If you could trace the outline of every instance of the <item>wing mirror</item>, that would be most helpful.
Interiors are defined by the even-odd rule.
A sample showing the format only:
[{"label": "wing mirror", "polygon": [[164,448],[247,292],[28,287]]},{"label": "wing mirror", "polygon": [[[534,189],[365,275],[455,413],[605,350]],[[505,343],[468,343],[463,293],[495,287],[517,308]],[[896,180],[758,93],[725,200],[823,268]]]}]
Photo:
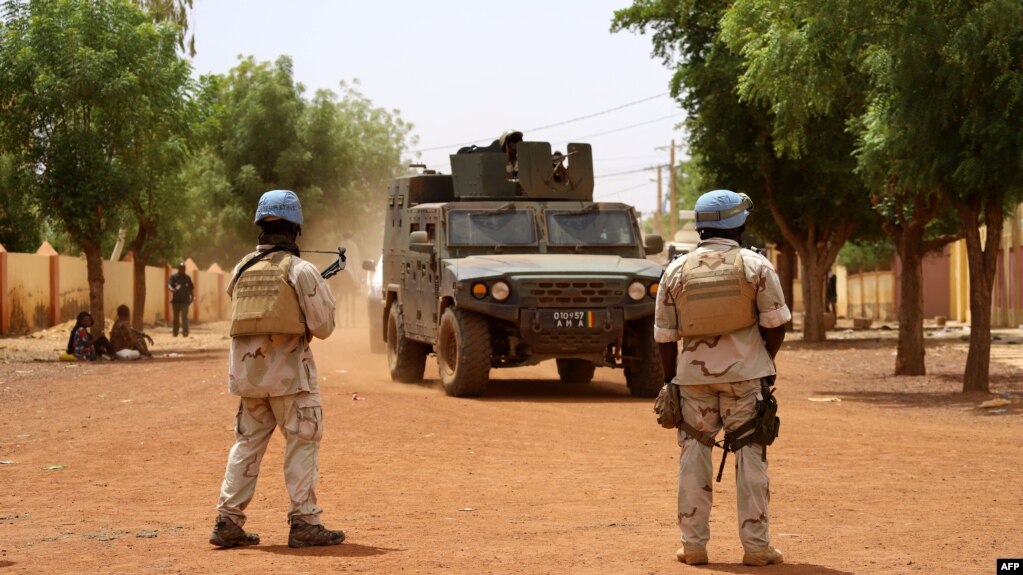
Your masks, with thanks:
[{"label": "wing mirror", "polygon": [[663,251],[664,245],[663,239],[660,235],[652,234],[644,236],[644,249],[646,255],[651,255],[658,254]]}]

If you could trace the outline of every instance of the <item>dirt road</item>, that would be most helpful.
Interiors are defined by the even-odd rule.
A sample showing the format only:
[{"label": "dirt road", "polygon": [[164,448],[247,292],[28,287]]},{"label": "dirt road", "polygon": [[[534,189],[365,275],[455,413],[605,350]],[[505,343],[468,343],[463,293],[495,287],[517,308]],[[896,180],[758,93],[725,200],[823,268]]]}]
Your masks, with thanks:
[{"label": "dirt road", "polygon": [[[349,541],[335,548],[288,549],[280,437],[272,440],[247,528],[261,534],[260,547],[217,551],[207,543],[238,400],[226,393],[224,341],[148,362],[83,364],[8,362],[0,369],[0,573],[475,573],[517,574],[784,573],[788,574],[993,573],[996,557],[1023,557],[1023,403],[987,410],[976,407],[986,398],[956,394],[966,349],[958,342],[933,344],[928,353],[929,377],[893,378],[894,342],[850,340],[782,348],[778,391],[783,433],[771,450],[773,543],[785,552],[786,564],[757,569],[742,566],[735,519],[732,469],[716,488],[709,567],[690,567],[676,563],[675,491],[677,452],[673,433],[655,426],[650,401],[630,398],[619,372],[598,370],[594,385],[573,386],[543,381],[556,377],[552,364],[501,372],[485,399],[450,399],[436,386],[433,360],[424,386],[390,383],[383,356],[369,355],[365,331],[347,328],[316,347],[328,426],[322,448],[319,496],[327,526],[347,530]],[[1017,397],[1023,393],[1023,368],[996,361],[992,368],[993,389]]]}]

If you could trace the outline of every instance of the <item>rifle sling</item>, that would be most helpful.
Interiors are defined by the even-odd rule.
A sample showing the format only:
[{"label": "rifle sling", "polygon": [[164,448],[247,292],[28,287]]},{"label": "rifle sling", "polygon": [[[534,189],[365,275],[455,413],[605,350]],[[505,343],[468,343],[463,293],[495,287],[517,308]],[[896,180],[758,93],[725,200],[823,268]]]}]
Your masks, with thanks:
[{"label": "rifle sling", "polygon": [[241,266],[236,274],[233,278],[231,284],[234,285],[245,271],[274,252],[285,251],[290,251],[279,245],[274,245],[274,246],[266,250],[260,252]]},{"label": "rifle sling", "polygon": [[690,437],[696,440],[707,447],[713,448],[716,443],[711,435],[696,429],[683,419],[680,425],[681,429]]}]

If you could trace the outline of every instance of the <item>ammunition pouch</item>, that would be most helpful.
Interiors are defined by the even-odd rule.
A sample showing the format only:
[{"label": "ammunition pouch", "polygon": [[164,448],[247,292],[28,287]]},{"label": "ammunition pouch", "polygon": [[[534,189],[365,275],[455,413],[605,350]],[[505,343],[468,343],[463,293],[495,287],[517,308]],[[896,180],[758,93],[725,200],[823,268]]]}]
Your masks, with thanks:
[{"label": "ammunition pouch", "polygon": [[682,416],[682,401],[679,387],[669,381],[664,384],[655,401],[654,408],[658,423],[666,429],[680,428],[690,437],[709,447],[713,447],[716,443],[711,435],[696,429],[685,421]]},{"label": "ammunition pouch", "polygon": [[682,423],[681,400],[680,393],[678,386],[668,381],[662,387],[654,403],[654,413],[656,414],[658,424],[667,429],[677,428]]}]

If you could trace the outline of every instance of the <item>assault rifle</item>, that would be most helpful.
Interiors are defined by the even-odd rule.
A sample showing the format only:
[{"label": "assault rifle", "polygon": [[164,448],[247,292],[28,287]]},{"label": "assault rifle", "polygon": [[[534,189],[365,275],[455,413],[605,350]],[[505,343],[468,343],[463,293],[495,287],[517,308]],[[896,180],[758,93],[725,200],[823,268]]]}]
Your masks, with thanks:
[{"label": "assault rifle", "polygon": [[319,273],[323,279],[328,279],[345,269],[347,259],[345,253],[347,248],[338,247],[336,251],[303,250],[303,252],[333,254],[337,254],[337,259],[326,268]]}]

